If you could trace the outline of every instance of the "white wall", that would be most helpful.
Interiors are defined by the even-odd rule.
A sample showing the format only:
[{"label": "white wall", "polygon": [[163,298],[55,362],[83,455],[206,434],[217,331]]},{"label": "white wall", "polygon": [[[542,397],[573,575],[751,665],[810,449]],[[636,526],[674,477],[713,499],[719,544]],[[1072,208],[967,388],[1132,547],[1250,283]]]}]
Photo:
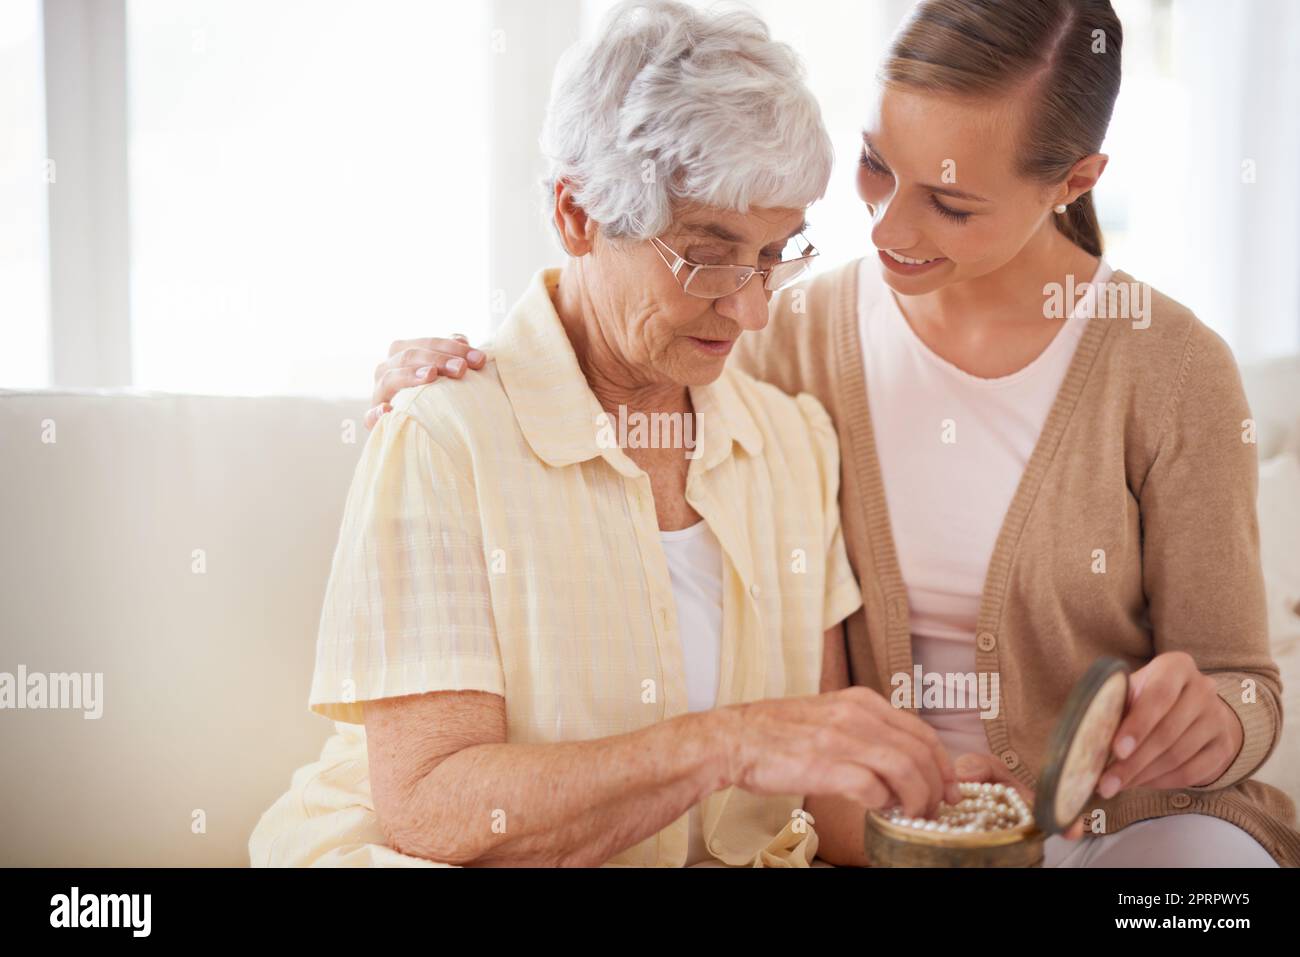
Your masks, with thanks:
[{"label": "white wall", "polygon": [[[31,294],[35,259],[2,239],[33,234],[42,219],[14,203],[1,209],[0,273],[28,279],[0,285],[0,331],[32,370],[17,375],[12,355],[0,364],[0,384],[133,385],[159,389],[239,393],[353,394],[362,390],[392,339],[456,332],[484,339],[537,269],[562,259],[539,214],[537,139],[555,62],[568,43],[593,32],[613,0],[495,0],[463,6],[410,0],[44,0],[49,146],[60,180],[48,188],[50,305]],[[1190,306],[1248,361],[1300,350],[1300,4],[1288,0],[1114,0],[1125,26],[1125,83],[1106,145],[1112,161],[1096,193],[1112,261]],[[776,35],[802,52],[838,151],[827,198],[809,213],[823,268],[869,252],[869,222],[852,186],[857,139],[879,61],[909,0],[755,0]],[[0,174],[15,167],[6,151],[37,155],[20,122],[0,130]],[[251,85],[234,82],[255,67]]]}]

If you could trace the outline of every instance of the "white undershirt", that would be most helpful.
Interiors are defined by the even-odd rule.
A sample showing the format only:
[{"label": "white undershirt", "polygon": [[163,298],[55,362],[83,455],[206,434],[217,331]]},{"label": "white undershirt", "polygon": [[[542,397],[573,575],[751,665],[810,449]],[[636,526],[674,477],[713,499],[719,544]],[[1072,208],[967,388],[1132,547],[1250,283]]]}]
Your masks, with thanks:
[{"label": "white undershirt", "polygon": [[[685,529],[659,532],[667,561],[683,655],[688,706],[690,712],[708,710],[715,707],[720,666],[722,615],[722,555],[719,542],[703,520]],[[698,803],[689,812],[689,840],[687,866],[713,858],[704,843],[700,810]]]},{"label": "white undershirt", "polygon": [[[914,661],[927,673],[975,673],[975,626],[989,560],[1008,509],[1087,322],[1094,298],[1090,288],[1069,320],[1043,319],[1062,325],[1045,350],[1026,366],[1007,376],[989,379],[972,376],[938,356],[921,341],[902,313],[874,258],[860,264],[858,315],[871,415],[896,553],[908,596]],[[954,756],[969,751],[989,751],[978,709],[919,710]],[[1093,282],[1105,282],[1112,270],[1103,260]]]}]

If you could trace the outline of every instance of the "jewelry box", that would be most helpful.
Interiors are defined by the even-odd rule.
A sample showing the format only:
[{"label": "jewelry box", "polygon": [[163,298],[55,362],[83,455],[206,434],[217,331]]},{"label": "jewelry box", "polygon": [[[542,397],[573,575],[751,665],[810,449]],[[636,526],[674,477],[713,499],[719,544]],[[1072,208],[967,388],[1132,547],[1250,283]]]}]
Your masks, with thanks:
[{"label": "jewelry box", "polygon": [[1011,787],[964,786],[962,802],[954,808],[943,804],[936,820],[913,820],[896,811],[869,811],[866,820],[865,850],[872,866],[901,867],[1041,867],[1045,837],[1067,830],[1087,806],[1107,764],[1112,740],[1125,711],[1128,695],[1128,668],[1113,657],[1095,662],[1073,688],[1049,741],[1031,812],[1023,798]]}]

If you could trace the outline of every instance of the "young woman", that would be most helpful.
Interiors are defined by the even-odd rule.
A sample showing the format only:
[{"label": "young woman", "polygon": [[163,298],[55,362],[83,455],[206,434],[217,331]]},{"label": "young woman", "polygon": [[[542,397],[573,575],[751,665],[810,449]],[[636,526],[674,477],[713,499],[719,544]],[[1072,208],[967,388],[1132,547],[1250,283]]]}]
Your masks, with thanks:
[{"label": "young woman", "polygon": [[[1229,348],[1184,307],[1106,264],[1090,193],[1107,165],[1100,149],[1120,83],[1121,26],[1107,0],[922,0],[895,36],[864,132],[858,183],[877,252],[776,296],[766,330],[741,338],[732,363],[788,392],[817,396],[835,420],[843,464],[840,502],[844,533],[865,604],[847,623],[849,679],[885,694],[913,673],[997,675],[997,713],[915,706],[957,760],[959,777],[998,777],[1033,789],[1052,726],[1075,680],[1100,655],[1119,657],[1133,669],[1129,709],[1112,742],[1113,758],[1087,811],[1088,840],[1047,842],[1047,864],[1084,866],[1263,866],[1300,864],[1293,804],[1280,791],[1249,779],[1277,744],[1281,726],[1278,672],[1269,652],[1255,510],[1257,456],[1241,429],[1250,415]],[[482,366],[484,354],[458,339],[397,342],[377,374],[372,422],[399,389]],[[823,859],[862,864],[862,810],[847,800],[815,809]],[[699,241],[678,252],[694,262],[733,262],[724,243]]]}]

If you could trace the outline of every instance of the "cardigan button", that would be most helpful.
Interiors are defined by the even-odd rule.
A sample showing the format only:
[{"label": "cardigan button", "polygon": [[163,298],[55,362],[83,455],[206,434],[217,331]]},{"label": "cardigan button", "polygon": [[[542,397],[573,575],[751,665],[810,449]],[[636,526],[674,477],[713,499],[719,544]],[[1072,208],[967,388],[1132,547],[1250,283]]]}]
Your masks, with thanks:
[{"label": "cardigan button", "polygon": [[753,584],[750,588],[750,593],[752,597],[757,598],[761,595],[761,587],[757,584]]},{"label": "cardigan button", "polygon": [[991,652],[996,646],[996,638],[991,632],[981,632],[977,637],[977,647],[984,652]]},{"label": "cardigan button", "polygon": [[1013,770],[1019,766],[1020,762],[1018,754],[1012,749],[1006,749],[1000,755],[1007,768]]},{"label": "cardigan button", "polygon": [[1192,801],[1191,797],[1184,793],[1176,793],[1171,798],[1171,804],[1176,808],[1183,809],[1189,807]]}]

